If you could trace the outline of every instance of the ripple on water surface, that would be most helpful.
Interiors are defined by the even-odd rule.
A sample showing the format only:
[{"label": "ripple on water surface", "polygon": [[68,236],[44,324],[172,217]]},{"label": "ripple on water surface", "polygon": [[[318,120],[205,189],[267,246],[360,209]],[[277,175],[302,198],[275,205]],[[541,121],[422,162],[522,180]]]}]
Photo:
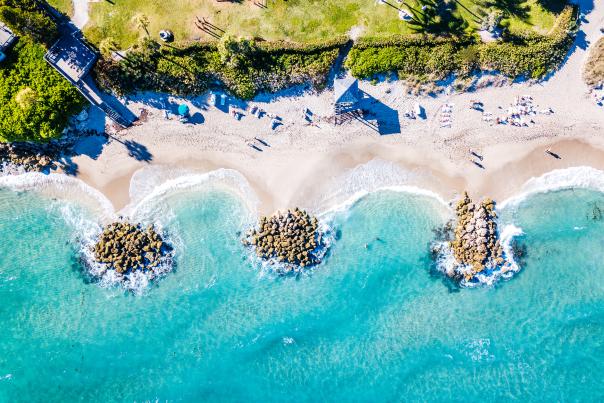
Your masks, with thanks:
[{"label": "ripple on water surface", "polygon": [[[240,243],[240,233],[250,223],[250,210],[240,198],[225,190],[197,190],[163,198],[148,212],[162,213],[155,219],[176,234],[176,270],[140,296],[85,283],[78,264],[77,221],[66,221],[62,204],[34,194],[0,190],[0,235],[4,245],[0,257],[0,328],[5,329],[0,347],[0,400],[160,400],[281,401],[352,400],[372,401],[413,400],[552,400],[581,399],[602,395],[604,364],[592,358],[602,356],[601,336],[604,322],[603,222],[593,218],[594,206],[604,205],[601,192],[569,190],[535,195],[502,211],[501,221],[522,227],[527,248],[522,271],[510,282],[493,288],[452,290],[430,271],[429,243],[450,212],[431,197],[391,191],[373,193],[325,217],[338,235],[327,259],[310,275],[292,279],[261,275]],[[76,216],[94,222],[92,212],[70,206]]]}]

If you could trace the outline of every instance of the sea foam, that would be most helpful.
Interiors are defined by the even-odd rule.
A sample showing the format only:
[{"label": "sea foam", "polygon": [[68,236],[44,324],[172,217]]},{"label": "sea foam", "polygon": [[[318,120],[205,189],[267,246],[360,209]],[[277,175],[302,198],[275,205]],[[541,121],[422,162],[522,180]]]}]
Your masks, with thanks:
[{"label": "sea foam", "polygon": [[530,196],[536,194],[554,191],[577,188],[590,189],[604,192],[604,171],[584,166],[553,170],[541,176],[529,179],[523,186],[520,193],[509,198],[498,204],[499,209],[520,204]]},{"label": "sea foam", "polygon": [[316,202],[315,210],[320,210],[317,214],[322,216],[331,215],[348,210],[361,200],[370,194],[381,191],[388,191],[406,193],[429,197],[436,200],[445,207],[449,207],[448,203],[438,194],[432,191],[408,184],[418,179],[419,175],[414,172],[405,170],[394,163],[378,159],[373,159],[346,172],[332,181],[329,193]]}]

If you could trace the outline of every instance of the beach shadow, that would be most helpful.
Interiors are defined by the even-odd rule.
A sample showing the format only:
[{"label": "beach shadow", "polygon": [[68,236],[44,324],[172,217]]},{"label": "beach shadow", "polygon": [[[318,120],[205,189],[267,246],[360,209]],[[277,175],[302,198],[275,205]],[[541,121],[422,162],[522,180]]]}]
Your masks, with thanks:
[{"label": "beach shadow", "polygon": [[69,176],[76,176],[79,172],[79,168],[77,164],[73,161],[71,156],[62,156],[57,162],[60,166],[62,170],[63,173]]},{"label": "beach shadow", "polygon": [[85,155],[89,157],[94,160],[98,159],[102,152],[104,147],[107,142],[107,136],[88,136],[80,139],[76,142],[73,148],[73,153],[76,155]]},{"label": "beach shadow", "polygon": [[203,116],[200,112],[197,112],[195,113],[189,117],[187,123],[196,124],[201,124],[205,122],[205,118]]},{"label": "beach shadow", "polygon": [[146,146],[137,142],[130,140],[123,142],[126,147],[130,156],[134,158],[138,161],[150,162],[153,158],[152,154],[148,150]]},{"label": "beach shadow", "polygon": [[359,103],[362,109],[367,112],[368,117],[372,117],[375,122],[373,125],[368,120],[367,123],[375,127],[374,129],[381,135],[399,134],[401,131],[399,116],[399,112],[376,99],[370,95],[363,92],[363,98]]}]

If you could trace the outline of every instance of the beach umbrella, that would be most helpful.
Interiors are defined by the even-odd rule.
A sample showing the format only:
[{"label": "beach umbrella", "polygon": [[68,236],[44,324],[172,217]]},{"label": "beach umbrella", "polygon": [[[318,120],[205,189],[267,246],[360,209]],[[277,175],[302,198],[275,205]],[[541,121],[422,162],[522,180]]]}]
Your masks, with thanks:
[{"label": "beach umbrella", "polygon": [[178,108],[178,113],[180,116],[184,116],[188,115],[189,111],[189,107],[187,105],[183,104],[180,104]]}]

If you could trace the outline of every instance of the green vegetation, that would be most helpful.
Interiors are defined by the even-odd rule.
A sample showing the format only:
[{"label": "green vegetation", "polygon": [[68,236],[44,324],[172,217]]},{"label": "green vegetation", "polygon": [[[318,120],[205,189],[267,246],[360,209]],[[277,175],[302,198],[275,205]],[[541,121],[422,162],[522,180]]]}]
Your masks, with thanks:
[{"label": "green vegetation", "polygon": [[348,57],[345,64],[354,76],[361,78],[369,78],[381,73],[397,71],[401,78],[412,77],[417,79],[434,80],[442,79],[452,73],[465,76],[476,70],[494,70],[513,78],[523,76],[531,78],[540,78],[558,66],[565,56],[572,41],[571,34],[576,27],[576,10],[568,5],[560,14],[551,31],[545,35],[530,33],[522,35],[508,34],[503,42],[479,43],[472,39],[462,39],[451,37],[406,36],[385,40],[366,38],[355,44]]},{"label": "green vegetation", "polygon": [[[159,2],[136,0],[91,3],[91,21],[85,29],[86,36],[97,46],[104,58],[95,69],[101,85],[121,93],[143,90],[163,91],[179,95],[197,94],[216,86],[223,86],[239,97],[249,98],[261,91],[276,91],[291,85],[309,82],[320,88],[346,40],[333,38],[359,37],[344,64],[358,78],[371,78],[381,73],[397,72],[399,77],[419,81],[442,79],[451,74],[466,77],[478,70],[495,70],[511,77],[542,77],[561,62],[571,42],[575,16],[572,7],[565,7],[566,0],[409,0],[400,3],[395,0],[386,0],[386,4],[363,0],[267,0],[267,8],[257,7],[250,1],[217,2],[212,0],[166,0]],[[475,31],[500,29],[505,40],[491,43],[480,43]],[[161,45],[154,40],[161,29],[173,30],[176,40],[175,44]],[[212,24],[214,34],[201,31],[197,18],[207,18]],[[63,0],[52,0],[59,8]],[[406,13],[407,21],[400,19]]]},{"label": "green vegetation", "polygon": [[74,87],[47,64],[43,58],[45,50],[42,46],[33,42],[31,38],[22,37],[16,45],[9,51],[9,58],[0,65],[0,141],[27,141],[31,140],[44,141],[59,137],[70,116],[78,112],[83,107],[83,99]]},{"label": "green vegetation", "polygon": [[[220,43],[193,44],[180,47],[172,46],[162,46],[151,40],[145,39],[127,53],[126,57],[120,61],[106,59],[97,64],[97,77],[101,85],[122,93],[140,90],[162,91],[180,95],[199,94],[221,83],[238,97],[249,98],[261,91],[277,91],[293,85],[309,82],[320,88],[325,82],[328,73],[335,61],[346,39],[335,40],[317,45],[308,45],[302,46],[283,43],[256,42],[249,40],[236,40],[226,35]],[[113,40],[109,39],[103,42],[104,54]]]},{"label": "green vegetation", "polygon": [[73,1],[71,0],[47,0],[48,4],[52,5],[51,6],[69,16],[73,16]]},{"label": "green vegetation", "polygon": [[[195,17],[206,18],[229,34],[237,37],[260,38],[269,41],[291,41],[301,43],[314,43],[345,35],[355,26],[363,36],[385,38],[395,35],[406,35],[416,31],[412,23],[402,21],[396,8],[401,7],[421,19],[424,13],[420,8],[427,3],[437,3],[438,12],[426,31],[419,25],[423,32],[450,30],[459,30],[470,33],[480,28],[485,11],[496,8],[505,10],[501,24],[516,32],[547,33],[566,0],[451,0],[447,1],[409,0],[399,4],[397,0],[388,0],[389,4],[377,4],[375,0],[268,0],[266,9],[254,5],[252,1],[218,2],[214,0],[168,0],[158,1],[136,0],[116,0],[111,2],[103,1],[90,4],[91,20],[84,33],[93,43],[98,44],[104,37],[112,36],[123,50],[138,42],[139,37],[147,35],[135,22],[137,15],[144,15],[148,20],[147,28],[152,37],[156,37],[160,29],[168,29],[174,31],[177,41],[202,40],[213,40],[195,26]],[[68,14],[70,6],[60,4],[66,0],[53,0],[53,4]]]},{"label": "green vegetation", "polygon": [[0,0],[0,21],[4,22],[12,31],[21,36],[30,36],[37,42],[49,44],[55,40],[58,34],[57,28],[53,21],[45,14],[36,0]]},{"label": "green vegetation", "polygon": [[603,81],[604,81],[604,37],[598,40],[590,52],[589,57],[585,65],[584,76],[585,82],[589,85],[595,85]]}]

